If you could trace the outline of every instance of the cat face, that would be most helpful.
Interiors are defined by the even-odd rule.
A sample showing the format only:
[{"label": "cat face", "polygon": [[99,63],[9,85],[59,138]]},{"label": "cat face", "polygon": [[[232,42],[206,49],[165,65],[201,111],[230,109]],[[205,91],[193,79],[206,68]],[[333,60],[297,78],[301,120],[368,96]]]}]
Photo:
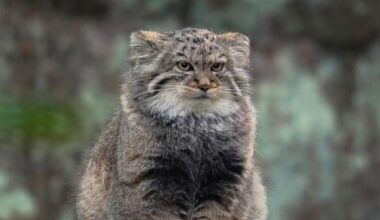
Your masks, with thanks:
[{"label": "cat face", "polygon": [[216,113],[226,115],[236,111],[239,107],[239,100],[244,96],[248,95],[249,86],[247,69],[249,61],[249,41],[246,36],[236,33],[227,33],[218,35],[206,30],[189,28],[173,32],[162,33],[143,31],[135,32],[131,36],[130,54],[129,58],[132,70],[129,77],[130,81],[129,85],[132,89],[132,95],[139,104],[150,111],[162,113],[171,116],[185,115],[190,113],[197,114],[212,114]]}]

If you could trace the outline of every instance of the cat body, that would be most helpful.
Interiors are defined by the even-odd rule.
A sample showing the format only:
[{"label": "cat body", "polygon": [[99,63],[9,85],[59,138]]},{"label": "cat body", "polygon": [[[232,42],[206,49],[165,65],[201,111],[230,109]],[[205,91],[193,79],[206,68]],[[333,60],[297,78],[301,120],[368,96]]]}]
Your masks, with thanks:
[{"label": "cat body", "polygon": [[141,31],[131,35],[130,68],[121,92],[121,108],[117,111],[100,134],[98,141],[92,149],[79,187],[77,209],[79,219],[87,220],[100,219],[165,219],[170,220],[179,219],[266,220],[266,200],[265,191],[253,161],[254,156],[255,112],[249,97],[249,78],[246,70],[248,66],[249,44],[248,38],[241,34],[231,33],[218,35],[206,30],[189,28],[173,32],[161,33]]}]

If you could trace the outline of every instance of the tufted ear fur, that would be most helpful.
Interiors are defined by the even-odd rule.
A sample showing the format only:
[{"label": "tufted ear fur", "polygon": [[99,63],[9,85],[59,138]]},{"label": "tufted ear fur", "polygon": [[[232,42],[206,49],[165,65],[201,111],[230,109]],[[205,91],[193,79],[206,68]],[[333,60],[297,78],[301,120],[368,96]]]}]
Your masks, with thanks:
[{"label": "tufted ear fur", "polygon": [[129,54],[130,59],[137,59],[151,56],[155,54],[163,45],[163,35],[157,32],[149,31],[144,31],[140,30],[140,31],[133,32],[130,37],[130,47],[129,51],[130,55]]},{"label": "tufted ear fur", "polygon": [[250,59],[249,60],[250,50],[250,42],[248,37],[242,34],[238,33],[234,33],[228,32],[230,33],[224,33],[220,35],[219,36],[219,40],[225,44],[229,50],[234,61],[235,66],[242,67],[248,67]]}]

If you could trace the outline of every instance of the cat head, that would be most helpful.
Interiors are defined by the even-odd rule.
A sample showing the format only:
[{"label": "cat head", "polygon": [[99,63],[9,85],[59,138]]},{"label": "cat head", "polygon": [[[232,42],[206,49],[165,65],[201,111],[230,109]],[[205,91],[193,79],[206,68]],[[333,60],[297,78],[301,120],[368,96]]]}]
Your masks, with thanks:
[{"label": "cat head", "polygon": [[232,33],[216,34],[207,30],[201,29],[186,28],[178,31],[161,33],[148,31],[138,31],[131,34],[130,42],[129,57],[130,70],[127,75],[127,83],[129,90],[130,96],[143,110],[162,114],[172,117],[189,114],[219,114],[223,115],[230,114],[239,108],[239,102],[245,97],[249,95],[249,76],[248,72],[250,47],[248,37],[239,33]]}]

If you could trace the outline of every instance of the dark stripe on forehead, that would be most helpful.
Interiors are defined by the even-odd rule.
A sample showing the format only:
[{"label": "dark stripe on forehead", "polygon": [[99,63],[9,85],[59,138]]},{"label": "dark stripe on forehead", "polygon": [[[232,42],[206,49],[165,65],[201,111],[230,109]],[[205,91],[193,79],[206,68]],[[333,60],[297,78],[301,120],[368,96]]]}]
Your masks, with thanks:
[{"label": "dark stripe on forehead", "polygon": [[203,61],[202,65],[203,63],[202,67],[204,70],[207,66],[207,62]]},{"label": "dark stripe on forehead", "polygon": [[204,43],[204,39],[199,37],[195,37],[194,39],[193,37],[193,43],[196,44]]},{"label": "dark stripe on forehead", "polygon": [[174,39],[178,42],[185,42],[185,40],[183,38],[177,37]]}]

